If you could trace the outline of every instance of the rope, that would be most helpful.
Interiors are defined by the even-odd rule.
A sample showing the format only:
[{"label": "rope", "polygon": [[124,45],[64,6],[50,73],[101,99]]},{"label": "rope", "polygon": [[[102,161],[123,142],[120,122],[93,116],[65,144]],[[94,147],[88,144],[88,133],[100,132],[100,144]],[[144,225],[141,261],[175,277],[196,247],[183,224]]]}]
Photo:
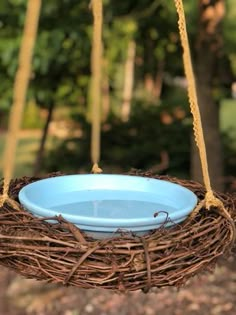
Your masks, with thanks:
[{"label": "rope", "polygon": [[[27,90],[31,72],[31,63],[36,36],[41,5],[41,0],[29,0],[28,2],[22,40],[19,56],[18,67],[15,78],[13,90],[13,102],[10,113],[9,120],[9,128],[7,136],[3,159],[3,173],[4,177],[3,192],[0,198],[0,207],[7,199],[9,201],[8,193],[10,181],[12,177],[14,169],[17,141],[17,136],[20,128]],[[11,205],[15,202],[11,200]],[[17,207],[15,203],[13,207]]]},{"label": "rope", "polygon": [[101,173],[102,170],[99,168],[98,163],[100,159],[100,147],[101,117],[101,74],[102,64],[101,60],[102,54],[102,33],[103,13],[102,0],[92,0],[92,9],[94,20],[93,31],[92,54],[91,62],[92,82],[92,91],[91,95],[92,105],[92,123],[91,146],[91,159],[93,164],[92,173]]},{"label": "rope", "polygon": [[212,206],[220,208],[224,212],[226,211],[223,204],[219,199],[215,197],[211,187],[210,178],[208,168],[206,149],[203,131],[200,112],[198,102],[195,79],[193,69],[192,63],[187,32],[186,26],[186,22],[184,10],[183,1],[181,0],[174,0],[176,8],[178,15],[178,24],[181,42],[183,50],[183,58],[184,68],[188,84],[188,95],[190,106],[191,112],[193,116],[193,128],[195,141],[198,148],[200,157],[203,177],[204,184],[206,188],[205,205],[208,210]]}]

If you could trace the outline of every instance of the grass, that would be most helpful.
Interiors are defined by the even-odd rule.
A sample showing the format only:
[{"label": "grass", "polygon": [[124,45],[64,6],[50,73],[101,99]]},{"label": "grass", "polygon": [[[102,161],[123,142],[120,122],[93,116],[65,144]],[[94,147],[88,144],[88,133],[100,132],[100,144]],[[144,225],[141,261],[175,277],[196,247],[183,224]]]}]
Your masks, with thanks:
[{"label": "grass", "polygon": [[[16,162],[15,166],[14,177],[30,176],[32,175],[34,160],[35,162],[36,153],[39,145],[40,139],[40,132],[37,133],[29,131],[28,132],[24,132],[24,136],[19,139],[17,148],[16,157]],[[5,137],[4,135],[0,135],[0,156],[3,156]],[[2,158],[0,161],[0,174],[2,177],[2,163]]]}]

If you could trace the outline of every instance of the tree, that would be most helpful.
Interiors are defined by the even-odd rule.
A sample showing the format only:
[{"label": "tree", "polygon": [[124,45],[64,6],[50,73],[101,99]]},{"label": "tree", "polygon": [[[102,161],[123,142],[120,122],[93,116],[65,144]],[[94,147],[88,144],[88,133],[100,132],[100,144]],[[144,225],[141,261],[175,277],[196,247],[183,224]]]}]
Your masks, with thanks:
[{"label": "tree", "polygon": [[[48,110],[48,116],[43,130],[35,165],[35,172],[37,173],[41,166],[43,154],[49,126],[53,110],[57,106],[76,106],[80,107],[82,112],[86,108],[87,86],[89,80],[90,68],[89,69],[90,59],[89,55],[90,49],[90,39],[89,28],[91,24],[91,15],[87,1],[79,2],[63,0],[59,3],[43,2],[35,51],[33,60],[32,77],[29,88],[28,99],[33,99],[40,107]],[[16,63],[24,19],[26,0],[14,0],[7,2],[1,2],[0,7],[1,11],[0,20],[2,27],[0,31],[1,40],[0,45],[0,52],[2,57],[0,63],[0,77],[1,81],[0,90],[2,97],[2,104],[1,109],[6,111],[10,108],[12,93],[12,84],[17,64]],[[83,17],[79,22],[78,19],[79,15]],[[82,101],[78,105],[78,100]]]},{"label": "tree", "polygon": [[136,49],[136,44],[132,39],[128,44],[127,55],[127,59],[125,63],[124,80],[123,101],[121,107],[121,117],[124,122],[128,121],[130,114],[131,109],[131,105],[133,90],[134,70],[135,53]]},{"label": "tree", "polygon": [[[173,87],[173,83],[178,76],[183,77],[183,68],[177,28],[176,14],[173,2],[160,0],[121,1],[111,0],[104,0],[104,28],[103,37],[104,49],[102,93],[103,121],[109,120],[105,128],[109,128],[120,116],[124,90],[124,67],[127,57],[127,49],[129,42],[134,41],[136,46],[135,56],[132,61],[135,75],[133,89],[129,102],[133,110],[142,103],[141,111],[151,105],[158,105],[162,117],[170,119],[165,129],[171,128],[169,124],[174,119],[176,107],[182,111],[187,118],[184,123],[189,124],[186,90]],[[62,0],[58,2],[43,2],[37,42],[33,64],[33,72],[28,97],[36,102],[39,107],[48,109],[48,116],[46,120],[36,165],[41,158],[53,109],[59,106],[68,106],[71,116],[76,113],[87,118],[90,80],[90,58],[92,15],[89,9],[89,4],[87,0],[77,1]],[[205,126],[209,159],[212,178],[220,177],[221,161],[219,140],[218,105],[220,97],[214,97],[223,91],[220,86],[225,81],[225,89],[229,91],[230,79],[225,80],[229,75],[229,71],[223,71],[229,63],[224,53],[222,41],[222,24],[223,18],[218,11],[209,20],[205,21],[208,6],[211,10],[219,9],[223,0],[199,1],[199,7],[200,17],[197,31],[196,1],[185,1],[185,6],[191,43],[197,33],[197,45],[193,47],[193,56],[199,88],[199,97],[204,126]],[[0,76],[1,110],[7,111],[10,105],[12,83],[16,67],[16,59],[24,17],[26,0],[0,1]],[[234,36],[228,31],[226,38],[231,62],[236,64],[234,49],[233,42]],[[176,145],[173,138],[167,139],[168,132],[161,135],[162,145],[159,149],[164,151],[171,141]],[[201,178],[200,168],[195,161],[192,165],[194,170],[193,175],[196,180]],[[235,15],[231,15],[235,9],[227,17],[228,24],[224,27],[231,28],[235,23]],[[183,176],[189,175],[189,161],[185,157],[186,164],[182,171]],[[210,23],[214,23],[213,32],[207,34],[207,27]],[[160,152],[154,152],[153,162],[156,158],[158,163]],[[227,0],[230,7],[235,8],[233,0]],[[86,132],[81,132],[82,138],[90,128],[86,124]],[[173,153],[169,160],[179,160]],[[78,150],[79,154],[84,154],[85,150]],[[145,167],[144,156],[141,165]],[[212,137],[216,137],[214,141],[208,140]],[[145,143],[150,140],[142,138]],[[220,44],[216,49],[215,42]],[[89,141],[87,137],[81,141]],[[210,49],[215,49],[214,55]],[[188,142],[189,138],[182,141]]]},{"label": "tree", "polygon": [[[213,0],[207,1],[199,0],[199,20],[196,40],[195,59],[195,69],[197,82],[199,103],[201,112],[207,151],[209,166],[209,171],[213,188],[219,190],[223,190],[223,169],[222,148],[219,124],[219,99],[214,98],[214,91],[220,90],[222,86],[226,85],[230,86],[231,81],[229,77],[230,68],[224,68],[224,77],[222,71],[222,64],[226,65],[227,58],[224,51],[224,44],[222,28],[222,23],[225,16],[225,0]],[[198,154],[196,151],[195,143],[192,146],[192,177],[196,180],[201,181],[202,177],[201,168],[199,162]]]}]

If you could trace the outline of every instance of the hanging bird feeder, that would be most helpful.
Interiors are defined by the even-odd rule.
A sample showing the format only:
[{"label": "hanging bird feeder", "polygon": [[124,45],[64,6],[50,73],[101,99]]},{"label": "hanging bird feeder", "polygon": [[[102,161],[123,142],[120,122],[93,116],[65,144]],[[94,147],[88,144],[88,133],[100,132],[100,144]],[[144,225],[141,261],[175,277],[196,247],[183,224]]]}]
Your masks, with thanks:
[{"label": "hanging bird feeder", "polygon": [[181,286],[191,277],[202,271],[212,270],[218,258],[228,252],[235,243],[235,200],[229,195],[213,192],[211,188],[204,140],[188,41],[182,0],[174,0],[179,18],[179,30],[184,53],[183,58],[188,87],[190,105],[193,116],[193,129],[202,165],[204,186],[197,183],[164,176],[156,176],[150,173],[135,172],[124,175],[103,175],[98,165],[100,154],[100,97],[102,37],[102,0],[93,0],[92,4],[94,19],[93,50],[92,49],[93,100],[91,155],[94,174],[82,175],[64,175],[52,174],[43,179],[26,177],[11,181],[13,170],[17,131],[18,133],[30,72],[30,66],[41,1],[29,0],[24,34],[14,89],[14,100],[9,123],[9,132],[4,159],[4,179],[2,187],[0,219],[0,263],[12,269],[26,277],[85,288],[101,288],[123,292],[141,289],[146,293],[151,287]]}]

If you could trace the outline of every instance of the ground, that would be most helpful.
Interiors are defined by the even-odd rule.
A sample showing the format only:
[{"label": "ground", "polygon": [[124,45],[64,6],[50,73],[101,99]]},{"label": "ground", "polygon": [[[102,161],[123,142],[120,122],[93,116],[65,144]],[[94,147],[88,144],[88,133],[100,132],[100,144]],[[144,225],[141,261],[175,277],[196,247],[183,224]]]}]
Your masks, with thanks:
[{"label": "ground", "polygon": [[137,292],[125,294],[118,294],[101,290],[86,290],[70,287],[57,286],[24,279],[5,269],[1,269],[0,274],[0,315],[87,315],[160,315],[236,315],[236,269],[235,258],[231,257],[228,261],[224,261],[220,263],[213,274],[201,276],[192,280],[187,286],[179,290],[172,288],[161,289],[147,294],[141,292]]}]

